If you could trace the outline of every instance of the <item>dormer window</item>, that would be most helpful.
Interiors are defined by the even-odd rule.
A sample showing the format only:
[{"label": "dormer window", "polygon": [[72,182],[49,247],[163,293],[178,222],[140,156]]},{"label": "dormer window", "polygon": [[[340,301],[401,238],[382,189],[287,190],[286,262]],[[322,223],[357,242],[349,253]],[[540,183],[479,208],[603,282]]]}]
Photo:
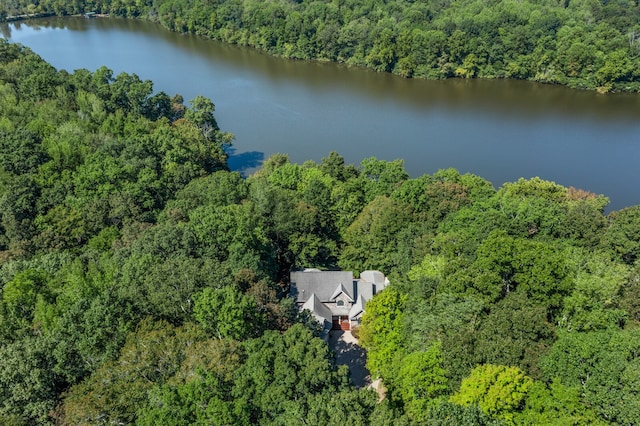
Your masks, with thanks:
[{"label": "dormer window", "polygon": [[344,305],[344,301],[342,300],[338,300],[337,302],[337,306],[339,307],[343,307]]}]

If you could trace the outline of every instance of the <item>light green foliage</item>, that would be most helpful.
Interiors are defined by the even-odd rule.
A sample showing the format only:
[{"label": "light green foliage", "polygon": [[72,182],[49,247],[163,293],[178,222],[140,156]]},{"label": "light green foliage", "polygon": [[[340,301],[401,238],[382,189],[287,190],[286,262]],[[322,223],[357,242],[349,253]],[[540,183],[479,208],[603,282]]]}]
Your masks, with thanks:
[{"label": "light green foliage", "polygon": [[543,180],[539,178],[534,178],[527,180],[521,178],[517,182],[506,183],[498,190],[495,201],[499,204],[496,207],[506,219],[505,225],[511,235],[524,237],[556,235],[563,218],[566,214],[567,188],[552,182]]},{"label": "light green foliage", "polygon": [[396,160],[389,162],[371,157],[365,159],[361,162],[362,168],[362,172],[361,177],[365,179],[365,191],[367,200],[371,201],[376,197],[381,195],[388,196],[409,177],[404,168],[404,164],[403,160]]},{"label": "light green foliage", "polygon": [[375,377],[391,378],[398,367],[394,361],[402,347],[402,333],[403,313],[407,297],[392,285],[377,295],[367,303],[367,308],[363,317],[360,329],[360,343],[367,351],[367,366]]},{"label": "light green foliage", "polygon": [[413,267],[407,274],[412,281],[417,281],[423,279],[439,280],[444,278],[446,264],[447,260],[444,256],[438,256],[427,254],[420,264]]},{"label": "light green foliage", "polygon": [[[2,289],[2,313],[0,317],[0,323],[4,335],[10,330],[17,336],[23,335],[31,326],[38,328],[51,319],[51,315],[46,312],[55,299],[55,292],[49,283],[49,278],[44,272],[28,269],[15,275]],[[8,335],[2,337],[11,338]]]},{"label": "light green foliage", "polygon": [[535,425],[554,424],[559,426],[580,425],[602,425],[607,424],[597,417],[594,411],[583,404],[577,387],[568,387],[563,385],[556,380],[547,387],[540,382],[535,382],[528,392],[525,408],[521,412],[514,415],[514,422],[519,425]]},{"label": "light green foliage", "polygon": [[412,420],[418,422],[424,420],[428,412],[430,406],[434,405],[436,398],[443,396],[448,391],[446,372],[442,367],[443,357],[440,342],[435,342],[432,347],[423,352],[414,352],[402,358],[397,377],[392,380],[393,387],[392,391],[398,395],[404,403],[405,411]]},{"label": "light green foliage", "polygon": [[625,313],[619,307],[619,295],[622,287],[629,282],[630,269],[625,265],[614,262],[599,254],[590,256],[580,253],[580,259],[585,263],[578,268],[573,291],[564,301],[565,306],[559,324],[571,331],[591,331],[619,325],[624,321]]},{"label": "light green foliage", "polygon": [[429,426],[500,426],[504,424],[501,420],[492,418],[486,414],[475,405],[467,405],[463,406],[442,400],[438,400],[428,411],[423,423]]},{"label": "light green foliage", "polygon": [[533,380],[518,368],[486,364],[477,367],[472,371],[470,376],[463,380],[459,391],[451,397],[451,402],[461,405],[467,405],[476,404],[486,413],[493,417],[501,418],[509,424],[513,424],[513,418],[514,412],[519,411],[523,408],[527,394],[534,384]]},{"label": "light green foliage", "polygon": [[560,201],[566,199],[566,188],[553,182],[544,180],[537,177],[530,179],[521,178],[517,181],[512,183],[505,183],[499,191],[501,193],[506,197],[513,198],[518,198],[537,197],[552,201]]},{"label": "light green foliage", "polygon": [[302,167],[299,165],[290,163],[286,163],[273,171],[268,178],[269,182],[274,185],[285,189],[296,190],[301,182],[303,171]]}]

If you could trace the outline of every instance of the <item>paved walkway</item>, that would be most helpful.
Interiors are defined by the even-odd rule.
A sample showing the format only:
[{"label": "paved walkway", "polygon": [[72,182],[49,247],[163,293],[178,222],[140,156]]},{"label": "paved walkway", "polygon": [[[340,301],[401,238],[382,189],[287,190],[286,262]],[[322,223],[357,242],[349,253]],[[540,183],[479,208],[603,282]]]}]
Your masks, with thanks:
[{"label": "paved walkway", "polygon": [[336,355],[336,361],[338,365],[347,365],[349,368],[351,381],[356,388],[362,388],[371,385],[372,382],[370,374],[366,367],[366,351],[357,345],[357,341],[350,331],[331,330],[329,341],[330,348],[334,350]]}]

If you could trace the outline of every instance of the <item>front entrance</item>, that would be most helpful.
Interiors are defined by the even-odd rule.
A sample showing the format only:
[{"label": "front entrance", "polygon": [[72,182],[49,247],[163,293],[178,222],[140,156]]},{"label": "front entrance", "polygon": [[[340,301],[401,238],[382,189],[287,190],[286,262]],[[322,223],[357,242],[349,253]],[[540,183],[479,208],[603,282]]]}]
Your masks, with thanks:
[{"label": "front entrance", "polygon": [[344,315],[346,316],[333,316],[332,319],[332,329],[335,330],[341,330],[346,331],[350,330],[350,324],[348,316]]}]

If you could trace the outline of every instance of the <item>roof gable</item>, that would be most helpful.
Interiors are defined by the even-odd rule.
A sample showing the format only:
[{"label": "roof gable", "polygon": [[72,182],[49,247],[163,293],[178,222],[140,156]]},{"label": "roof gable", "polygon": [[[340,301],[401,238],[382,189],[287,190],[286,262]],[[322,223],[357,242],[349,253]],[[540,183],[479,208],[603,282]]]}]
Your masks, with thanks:
[{"label": "roof gable", "polygon": [[319,322],[326,321],[331,322],[332,318],[332,314],[330,310],[321,302],[315,294],[311,294],[307,302],[302,305],[302,310],[306,309],[310,311]]},{"label": "roof gable", "polygon": [[350,302],[354,302],[354,300],[350,293],[346,290],[344,285],[340,282],[329,299],[329,301],[335,301],[336,298],[341,294],[345,294]]},{"label": "roof gable", "polygon": [[352,306],[349,312],[349,318],[351,319],[355,319],[364,312],[364,309],[366,301],[362,295],[358,298],[358,299],[356,303]]}]

